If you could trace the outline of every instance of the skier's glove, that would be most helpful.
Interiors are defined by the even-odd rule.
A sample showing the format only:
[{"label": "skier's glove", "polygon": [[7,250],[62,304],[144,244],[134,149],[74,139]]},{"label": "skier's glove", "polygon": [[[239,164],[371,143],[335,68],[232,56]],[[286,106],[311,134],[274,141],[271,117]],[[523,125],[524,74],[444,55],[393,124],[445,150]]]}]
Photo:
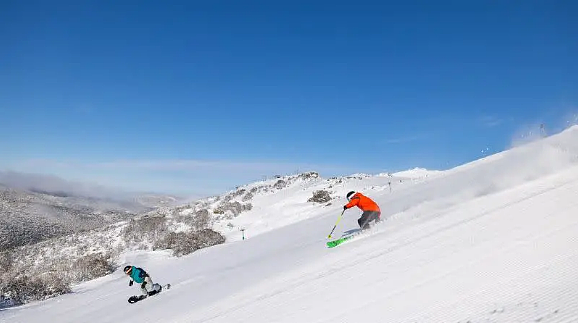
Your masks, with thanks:
[{"label": "skier's glove", "polygon": [[343,209],[344,211],[347,210],[347,206],[343,206]]},{"label": "skier's glove", "polygon": [[132,286],[133,285],[133,281],[131,279],[129,282],[129,286]]}]

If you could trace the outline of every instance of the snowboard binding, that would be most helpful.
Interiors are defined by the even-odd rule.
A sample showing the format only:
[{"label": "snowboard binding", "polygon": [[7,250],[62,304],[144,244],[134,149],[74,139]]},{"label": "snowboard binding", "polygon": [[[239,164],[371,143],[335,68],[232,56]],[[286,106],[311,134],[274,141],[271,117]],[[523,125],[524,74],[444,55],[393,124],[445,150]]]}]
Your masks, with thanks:
[{"label": "snowboard binding", "polygon": [[147,294],[140,295],[136,295],[129,297],[128,302],[132,304],[145,299],[146,298],[155,295],[159,293],[164,289],[169,289],[171,285],[167,284],[163,286],[157,283],[153,284],[154,288],[152,291]]}]

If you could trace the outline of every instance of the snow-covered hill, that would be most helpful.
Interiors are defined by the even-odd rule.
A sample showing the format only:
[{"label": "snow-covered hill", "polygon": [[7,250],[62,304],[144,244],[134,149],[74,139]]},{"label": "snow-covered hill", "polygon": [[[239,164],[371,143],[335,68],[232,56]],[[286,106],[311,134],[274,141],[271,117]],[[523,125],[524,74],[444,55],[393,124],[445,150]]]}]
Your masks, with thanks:
[{"label": "snow-covered hill", "polygon": [[131,192],[112,187],[107,187],[93,183],[69,181],[59,177],[51,175],[10,171],[0,171],[0,187],[5,189],[9,188],[24,193],[37,193],[48,196],[59,198],[58,203],[86,206],[98,210],[124,210],[136,213],[145,211],[162,206],[167,206],[172,205],[178,201],[178,198],[169,195],[146,192]]},{"label": "snow-covered hill", "polygon": [[173,206],[178,203],[178,198],[169,195],[136,193],[120,193],[114,196],[118,191],[108,191],[104,188],[69,182],[53,176],[0,171],[0,251],[49,239],[77,232],[101,228],[106,225],[131,218],[140,213],[147,212],[162,207]]},{"label": "snow-covered hill", "polygon": [[[172,289],[133,305],[126,303],[128,296],[139,292],[138,287],[129,288],[122,271],[76,286],[73,293],[49,300],[0,311],[0,322],[44,322],[47,317],[59,322],[289,322],[578,322],[578,221],[578,126],[560,134],[430,176],[419,178],[359,175],[348,178],[323,179],[313,173],[261,182],[242,187],[224,196],[180,207],[160,209],[172,220],[194,214],[211,215],[215,226],[227,231],[228,242],[175,259],[168,251],[126,252],[121,255],[120,262],[143,266],[155,281],[173,283]],[[344,194],[350,190],[359,190],[374,198],[381,206],[385,220],[366,235],[333,249],[325,248],[326,237],[345,203]],[[359,211],[349,210],[336,231],[342,232],[355,228]],[[318,190],[326,190],[332,199],[319,202],[307,202]],[[246,240],[241,240],[240,228],[245,228]]]},{"label": "snow-covered hill", "polygon": [[[58,196],[44,192],[35,192],[0,186],[0,251],[19,246],[34,243],[51,238],[85,230],[100,228],[108,224],[127,219],[136,215],[138,208],[133,204],[107,200],[72,196]],[[140,210],[146,210],[141,204]]]},{"label": "snow-covered hill", "polygon": [[406,178],[410,178],[414,179],[417,178],[421,178],[439,175],[444,173],[440,171],[430,170],[423,168],[416,167],[416,168],[411,169],[403,171],[393,173],[392,175],[396,177]]},{"label": "snow-covered hill", "polygon": [[343,177],[323,178],[317,173],[309,172],[290,176],[283,176],[242,186],[222,196],[205,199],[183,206],[156,211],[173,217],[186,216],[207,210],[211,217],[211,221],[215,230],[224,233],[230,241],[241,240],[243,236],[242,229],[247,237],[256,235],[314,217],[328,209],[335,209],[336,203],[343,206],[345,193],[352,190],[359,190],[369,194],[385,192],[389,194],[399,191],[427,179],[427,176],[415,176],[411,178],[379,175],[357,174]]}]

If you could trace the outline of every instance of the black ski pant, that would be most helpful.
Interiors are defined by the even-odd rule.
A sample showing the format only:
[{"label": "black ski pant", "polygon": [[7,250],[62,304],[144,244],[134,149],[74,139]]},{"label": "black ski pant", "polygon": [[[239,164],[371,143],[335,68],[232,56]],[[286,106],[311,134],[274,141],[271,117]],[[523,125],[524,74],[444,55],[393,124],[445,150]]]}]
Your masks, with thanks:
[{"label": "black ski pant", "polygon": [[358,219],[358,223],[361,229],[366,229],[368,228],[371,221],[375,221],[375,223],[379,222],[380,220],[380,214],[382,214],[378,211],[364,211],[360,218]]}]

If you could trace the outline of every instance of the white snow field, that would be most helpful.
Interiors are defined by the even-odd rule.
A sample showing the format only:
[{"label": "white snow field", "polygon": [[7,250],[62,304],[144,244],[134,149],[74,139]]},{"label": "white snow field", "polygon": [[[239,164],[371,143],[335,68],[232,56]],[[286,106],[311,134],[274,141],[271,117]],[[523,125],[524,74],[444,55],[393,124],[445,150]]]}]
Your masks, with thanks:
[{"label": "white snow field", "polygon": [[[77,286],[73,293],[45,301],[0,311],[0,322],[23,323],[46,322],[228,322],[270,323],[275,322],[451,322],[578,322],[578,127],[573,127],[560,134],[446,171],[411,185],[399,185],[390,193],[386,181],[367,193],[381,205],[384,220],[366,234],[333,249],[325,247],[326,239],[340,212],[345,198],[300,218],[298,214],[266,212],[260,217],[254,212],[238,217],[250,225],[251,220],[260,221],[260,228],[278,221],[284,223],[244,240],[238,239],[179,258],[170,257],[168,252],[149,252],[126,254],[124,261],[145,268],[158,283],[172,283],[172,289],[135,304],[128,304],[127,297],[140,292],[138,286],[128,287],[128,280],[120,270],[108,276]],[[357,227],[358,210],[348,210],[336,231],[340,233]],[[283,200],[271,201],[272,208],[283,209]],[[300,210],[288,195],[287,209]],[[375,176],[358,181],[376,181]]]}]

